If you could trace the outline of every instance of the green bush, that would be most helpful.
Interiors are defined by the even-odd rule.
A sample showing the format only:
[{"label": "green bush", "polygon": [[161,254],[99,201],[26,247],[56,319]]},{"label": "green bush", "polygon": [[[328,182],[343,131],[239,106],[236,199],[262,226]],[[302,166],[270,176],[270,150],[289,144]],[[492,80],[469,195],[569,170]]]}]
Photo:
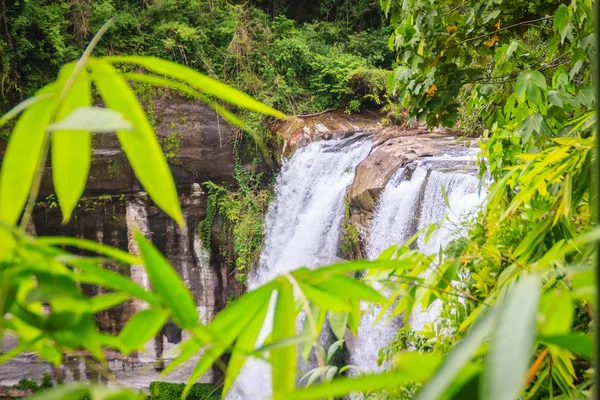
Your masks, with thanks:
[{"label": "green bush", "polygon": [[[180,400],[185,386],[184,384],[183,384],[156,381],[151,383],[149,387],[151,400]],[[186,399],[189,400],[220,400],[222,389],[212,384],[195,383],[192,387]]]}]

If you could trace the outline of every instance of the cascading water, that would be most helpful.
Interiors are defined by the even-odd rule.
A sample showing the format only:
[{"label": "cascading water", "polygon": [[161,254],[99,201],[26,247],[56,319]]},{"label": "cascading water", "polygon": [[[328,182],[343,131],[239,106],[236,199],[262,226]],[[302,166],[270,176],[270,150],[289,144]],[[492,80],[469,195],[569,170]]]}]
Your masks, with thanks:
[{"label": "cascading water", "polygon": [[[248,279],[248,288],[252,289],[270,280],[280,274],[302,266],[315,267],[335,261],[342,220],[344,216],[344,198],[347,188],[353,182],[356,165],[370,153],[372,143],[363,135],[355,135],[346,139],[315,142],[299,150],[284,165],[277,179],[275,190],[275,197],[268,210],[265,225],[266,236],[257,271]],[[270,365],[258,359],[249,359],[228,395],[228,399],[261,399],[270,397]],[[270,322],[266,322],[259,336],[258,342],[263,342],[271,329]],[[271,312],[265,321],[270,321]]]},{"label": "cascading water", "polygon": [[[455,236],[464,232],[459,223],[468,213],[473,211],[483,202],[483,195],[479,190],[479,182],[471,168],[473,159],[477,153],[473,148],[416,162],[401,169],[392,177],[382,193],[372,224],[367,246],[367,256],[373,260],[385,249],[395,244],[401,244],[419,230],[432,224],[443,222],[426,244],[423,235],[417,241],[417,247],[426,254],[435,253]],[[375,317],[380,310],[365,308],[357,337],[351,353],[351,363],[364,371],[374,371],[382,369],[377,364],[378,350],[388,344],[399,327],[399,321],[385,324],[386,317],[374,324]],[[413,315],[412,324],[418,328],[431,320],[436,314],[436,310],[429,310]],[[448,206],[444,197],[444,191],[446,191]]]}]

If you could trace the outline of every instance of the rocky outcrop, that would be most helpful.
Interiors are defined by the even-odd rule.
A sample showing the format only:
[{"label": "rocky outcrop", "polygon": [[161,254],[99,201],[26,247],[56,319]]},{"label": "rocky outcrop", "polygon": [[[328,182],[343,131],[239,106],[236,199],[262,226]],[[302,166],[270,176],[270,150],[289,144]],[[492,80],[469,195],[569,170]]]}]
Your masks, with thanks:
[{"label": "rocky outcrop", "polygon": [[[368,229],[372,215],[381,193],[392,175],[402,166],[418,158],[429,157],[440,153],[457,143],[454,137],[442,134],[431,133],[431,134],[406,135],[391,137],[380,136],[375,139],[375,146],[369,155],[357,167],[354,181],[347,193],[350,210],[350,221],[358,230],[363,238]],[[409,134],[415,131],[407,131]]]},{"label": "rocky outcrop", "polygon": [[279,134],[284,140],[281,152],[282,156],[287,157],[294,153],[296,149],[314,141],[332,139],[340,139],[356,133],[367,133],[376,134],[380,137],[392,137],[400,135],[413,135],[427,132],[426,127],[420,125],[410,129],[397,125],[385,125],[381,122],[386,115],[379,111],[365,110],[356,114],[347,114],[341,111],[335,111],[294,117],[272,123],[271,129]]}]

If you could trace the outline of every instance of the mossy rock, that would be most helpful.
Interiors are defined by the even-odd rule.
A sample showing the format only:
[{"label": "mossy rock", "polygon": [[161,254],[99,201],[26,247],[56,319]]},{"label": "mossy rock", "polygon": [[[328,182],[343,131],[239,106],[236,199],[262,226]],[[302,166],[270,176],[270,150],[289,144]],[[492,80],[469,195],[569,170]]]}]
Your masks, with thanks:
[{"label": "mossy rock", "polygon": [[[180,400],[185,386],[184,384],[183,384],[156,381],[151,383],[149,387],[151,400]],[[222,391],[222,388],[212,384],[195,383],[192,387],[186,399],[189,400],[220,400]]]}]

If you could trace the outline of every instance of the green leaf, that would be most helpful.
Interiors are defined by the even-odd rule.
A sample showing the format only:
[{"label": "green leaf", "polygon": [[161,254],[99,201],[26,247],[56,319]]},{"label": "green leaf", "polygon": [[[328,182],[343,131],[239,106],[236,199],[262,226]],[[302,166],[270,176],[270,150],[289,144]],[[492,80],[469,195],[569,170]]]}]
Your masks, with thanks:
[{"label": "green leaf", "polygon": [[358,331],[360,323],[361,318],[361,314],[360,303],[358,300],[350,298],[349,302],[351,306],[351,310],[348,315],[348,326],[351,331],[355,336],[358,335]]},{"label": "green leaf", "polygon": [[365,375],[354,378],[349,378],[337,379],[330,383],[322,384],[299,389],[289,394],[285,400],[310,400],[328,398],[341,398],[353,392],[360,392],[364,393],[406,385],[412,382],[422,382],[429,378],[439,364],[440,358],[426,354],[408,353],[403,353],[399,360],[398,370],[391,372],[386,372],[375,375]]},{"label": "green leaf", "polygon": [[346,328],[348,320],[348,312],[328,312],[330,328],[339,340],[344,340]]},{"label": "green leaf", "polygon": [[[54,96],[39,101],[27,108],[18,120],[9,140],[6,150],[4,154],[0,171],[0,220],[10,225],[14,225],[18,220],[27,201],[37,167],[41,159],[46,135],[46,128],[50,121],[58,98]],[[46,87],[38,92],[35,96],[41,96],[51,94],[55,91],[56,85]]]},{"label": "green leaf", "polygon": [[157,335],[167,320],[168,316],[164,311],[152,309],[148,309],[139,312],[132,316],[127,322],[119,334],[118,337],[121,352],[126,355],[135,350],[139,350],[143,348],[144,344]]},{"label": "green leaf", "polygon": [[72,383],[58,386],[48,389],[27,398],[33,400],[66,400],[79,399],[84,397],[89,394],[90,388],[90,384],[86,383]]},{"label": "green leaf", "polygon": [[561,43],[563,43],[566,37],[572,38],[572,25],[569,18],[569,9],[565,4],[561,4],[557,9],[554,15],[553,24],[554,29],[558,31],[561,37]]},{"label": "green leaf", "polygon": [[176,189],[168,164],[152,128],[145,115],[144,111],[133,92],[126,82],[111,65],[104,61],[94,60],[92,67],[92,77],[106,106],[121,113],[125,118],[133,123],[136,133],[118,130],[117,135],[124,151],[138,179],[155,203],[181,226],[184,224]]},{"label": "green leaf", "polygon": [[440,398],[453,381],[453,380],[472,357],[475,352],[481,345],[493,327],[496,314],[496,309],[491,309],[475,323],[465,338],[457,344],[451,352],[447,356],[444,362],[433,377],[427,382],[422,390],[418,395],[417,400],[427,400]]},{"label": "green leaf", "polygon": [[540,91],[546,92],[546,81],[544,75],[538,71],[529,70],[520,73],[515,84],[515,95],[520,102],[527,100],[533,105],[540,105],[541,97]]},{"label": "green leaf", "polygon": [[25,100],[21,102],[14,107],[6,113],[0,118],[0,128],[6,124],[9,121],[14,118],[20,113],[24,111],[31,106],[43,100],[47,100],[58,95],[55,93],[46,93],[48,94],[36,95]]},{"label": "green leaf", "polygon": [[550,336],[567,333],[570,331],[573,321],[575,307],[570,292],[556,289],[547,292],[543,295],[540,307],[541,314],[543,315],[543,320],[539,327],[540,336]]},{"label": "green leaf", "polygon": [[339,340],[335,342],[329,347],[327,354],[327,362],[330,362],[332,358],[335,353],[343,344],[343,340]]},{"label": "green leaf", "polygon": [[35,237],[34,244],[45,246],[70,246],[96,253],[110,258],[118,262],[125,264],[141,264],[141,260],[137,257],[121,250],[120,249],[105,245],[89,240],[72,237],[62,236]]},{"label": "green leaf", "polygon": [[[293,392],[295,383],[296,371],[296,346],[289,346],[270,351],[269,358],[272,368],[272,377],[273,399],[280,400],[288,399],[289,393]],[[286,278],[278,278],[278,292],[273,323],[272,340],[274,342],[292,337],[296,335],[295,321],[295,305],[292,285]]]},{"label": "green leaf", "polygon": [[563,101],[561,96],[558,91],[554,90],[551,90],[547,92],[548,100],[549,104],[551,104],[561,108],[563,108]]},{"label": "green leaf", "polygon": [[[338,312],[349,311],[350,307],[347,303],[345,299],[337,296],[326,291],[323,291],[310,286],[299,283],[299,285],[306,297],[312,302],[318,305],[322,308]],[[339,293],[343,295],[343,292]]]},{"label": "green leaf", "polygon": [[595,102],[595,95],[594,88],[590,85],[588,85],[579,89],[576,96],[576,100],[578,104],[590,109],[594,106]]},{"label": "green leaf", "polygon": [[534,347],[536,332],[536,317],[540,295],[540,286],[538,278],[533,276],[520,279],[508,294],[499,307],[499,312],[484,371],[484,381],[482,397],[490,400],[501,399],[517,399],[521,393]]},{"label": "green leaf", "polygon": [[162,76],[168,76],[180,80],[209,95],[236,106],[281,119],[285,118],[285,115],[278,111],[229,86],[191,69],[173,62],[153,57],[129,56],[122,56],[118,57],[107,57],[107,59],[113,62],[133,63],[143,67]]},{"label": "green leaf", "polygon": [[322,290],[337,294],[346,296],[349,298],[379,303],[385,301],[385,297],[365,283],[351,277],[340,275],[334,275],[323,282],[315,285],[314,286]]},{"label": "green leaf", "polygon": [[[68,222],[85,188],[91,161],[91,134],[87,127],[80,125],[75,129],[65,130],[65,121],[57,128],[51,129],[52,125],[48,126],[48,131],[52,133],[51,137],[52,147],[52,176],[55,190],[63,217],[63,223]],[[59,106],[56,115],[58,121],[68,117],[74,110],[91,105],[91,83],[87,71],[83,68],[78,74]],[[74,64],[69,64],[62,69],[59,75],[59,79],[62,87],[72,74],[74,69]]]},{"label": "green leaf", "polygon": [[566,334],[547,336],[540,337],[538,340],[547,345],[556,346],[569,351],[577,353],[592,361],[594,355],[593,346],[594,344],[591,336],[581,333],[568,333]]},{"label": "green leaf", "polygon": [[105,268],[98,267],[95,263],[82,259],[74,259],[66,264],[78,268],[81,272],[78,278],[78,282],[91,284],[111,289],[128,293],[137,298],[146,301],[149,305],[160,306],[160,303],[153,293],[148,292],[131,280],[120,274]]},{"label": "green leaf", "polygon": [[[48,126],[48,131],[78,131],[84,129],[97,133],[107,133],[114,132],[118,130],[127,131],[134,131],[134,127],[132,123],[126,120],[122,114],[114,110],[100,107],[78,107],[61,120]],[[64,132],[72,135],[76,132]]]},{"label": "green leaf", "polygon": [[568,71],[564,65],[560,65],[557,69],[552,78],[552,87],[557,90],[562,89],[564,90],[568,87],[569,79]]},{"label": "green leaf", "polygon": [[183,327],[190,327],[195,326],[198,322],[198,315],[193,297],[184,284],[175,270],[155,247],[151,245],[141,233],[136,232],[135,237],[139,247],[149,279],[156,293],[161,297],[163,301],[170,309],[176,322]]},{"label": "green leaf", "polygon": [[132,295],[125,293],[108,293],[106,294],[94,296],[88,299],[89,308],[91,313],[97,313],[114,307],[130,299]]},{"label": "green leaf", "polygon": [[519,129],[520,132],[523,136],[523,141],[527,142],[530,137],[531,137],[532,133],[539,133],[543,122],[543,116],[539,113],[534,113],[528,117],[523,120]]},{"label": "green leaf", "polygon": [[125,79],[134,81],[150,83],[156,86],[168,87],[197,98],[204,102],[212,108],[228,122],[243,129],[245,124],[234,114],[205,95],[187,85],[175,81],[152,75],[132,73],[128,73],[123,75]]},{"label": "green leaf", "polygon": [[248,355],[253,351],[257,341],[257,339],[262,327],[268,310],[268,302],[265,305],[257,310],[250,323],[244,327],[244,329],[237,340],[230,359],[227,368],[223,390],[223,399],[231,387],[247,359]]}]

